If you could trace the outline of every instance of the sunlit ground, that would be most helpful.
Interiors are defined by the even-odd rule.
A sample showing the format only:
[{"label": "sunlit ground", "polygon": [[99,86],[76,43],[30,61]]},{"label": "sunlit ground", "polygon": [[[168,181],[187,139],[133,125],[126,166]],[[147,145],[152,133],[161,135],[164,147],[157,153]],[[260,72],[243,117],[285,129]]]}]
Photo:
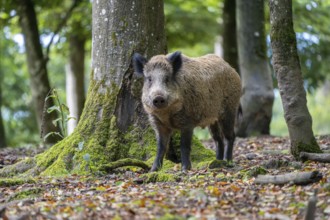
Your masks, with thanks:
[{"label": "sunlit ground", "polygon": [[[310,113],[313,119],[313,130],[315,135],[321,135],[330,134],[330,113],[329,115],[330,107],[330,100],[329,96],[330,94],[326,94],[324,90],[321,88],[316,90],[313,94],[308,94],[307,96],[308,102],[307,102]],[[275,91],[275,99],[273,107],[273,115],[271,125],[271,134],[277,136],[288,136],[288,132],[287,128],[283,114],[283,110],[280,96],[278,91]],[[195,128],[195,135],[200,139],[209,139],[210,135],[207,129]]]}]

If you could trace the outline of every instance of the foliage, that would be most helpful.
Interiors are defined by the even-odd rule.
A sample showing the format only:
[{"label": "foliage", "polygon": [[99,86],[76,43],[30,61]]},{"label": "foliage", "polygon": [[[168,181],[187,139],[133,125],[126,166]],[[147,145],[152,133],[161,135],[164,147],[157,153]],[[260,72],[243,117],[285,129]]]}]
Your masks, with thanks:
[{"label": "foliage", "polygon": [[220,13],[220,5],[218,0],[199,0],[195,1],[173,0],[165,0],[165,10],[166,26],[167,40],[170,52],[179,49],[188,55],[195,56],[201,55],[207,53],[212,53],[215,40],[218,35],[220,35],[220,24],[221,20]]},{"label": "foliage", "polygon": [[328,64],[330,61],[330,46],[329,48],[330,40],[330,22],[329,18],[330,2],[329,0],[315,0],[311,1],[307,0],[299,0],[297,1],[293,1],[293,8],[294,22],[297,39],[298,52],[300,57],[301,64],[304,77],[308,82],[308,88],[310,89],[315,88],[324,82],[325,78],[330,79],[330,67]]},{"label": "foliage", "polygon": [[[313,94],[307,93],[307,105],[310,113],[313,119],[313,128],[314,134],[319,135],[324,135],[330,133],[330,125],[329,127],[330,116],[325,109],[330,109],[330,100],[328,97],[328,92],[325,86],[314,90]],[[271,134],[275,135],[284,136],[288,136],[288,132],[284,117],[284,113],[283,110],[280,96],[277,89],[275,92],[275,97],[273,109],[273,115],[271,125]]]},{"label": "foliage", "polygon": [[57,111],[58,113],[58,118],[55,119],[51,122],[56,126],[60,126],[60,133],[58,132],[51,132],[47,134],[43,137],[45,141],[50,135],[57,135],[61,137],[62,139],[67,136],[67,122],[70,120],[76,120],[76,118],[72,117],[69,116],[70,112],[69,113],[69,108],[63,103],[61,101],[59,97],[58,92],[56,89],[52,89],[47,97],[46,97],[45,101],[51,98],[52,99],[54,100],[54,106],[50,106],[47,110],[47,114],[52,113],[50,112]]}]

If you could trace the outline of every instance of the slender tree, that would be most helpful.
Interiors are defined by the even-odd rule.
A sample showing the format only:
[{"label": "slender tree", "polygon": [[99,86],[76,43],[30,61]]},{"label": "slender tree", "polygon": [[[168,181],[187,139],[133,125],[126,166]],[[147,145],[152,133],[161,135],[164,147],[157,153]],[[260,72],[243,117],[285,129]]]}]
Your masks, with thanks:
[{"label": "slender tree", "polygon": [[264,8],[264,0],[259,0],[251,1],[237,0],[237,27],[239,56],[239,67],[242,80],[243,92],[241,101],[243,112],[243,116],[238,125],[237,134],[239,136],[247,136],[265,134],[270,134],[270,125],[272,114],[272,107],[274,98],[271,73],[266,54],[266,48]]},{"label": "slender tree", "polygon": [[[24,37],[24,41],[29,73],[30,75],[30,82],[33,100],[34,100],[34,107],[36,112],[38,124],[41,128],[41,132],[45,135],[51,132],[60,132],[60,128],[55,126],[52,121],[58,117],[55,111],[49,114],[45,113],[45,110],[54,105],[53,100],[49,98],[45,103],[45,99],[50,90],[50,85],[48,77],[46,64],[46,60],[43,54],[41,45],[39,37],[39,33],[36,14],[34,6],[32,0],[25,0],[23,1],[17,1],[17,10],[19,17],[19,23]],[[50,143],[54,143],[59,140],[59,136],[55,135],[52,135],[47,138],[46,142]]]},{"label": "slender tree", "polygon": [[271,45],[273,52],[273,56],[272,61],[277,79],[284,110],[284,114],[288,129],[291,142],[291,152],[295,158],[299,159],[299,155],[301,151],[310,152],[320,153],[321,151],[315,139],[312,128],[312,119],[307,107],[306,93],[303,86],[303,82],[298,54],[297,53],[296,36],[293,28],[292,11],[292,0],[286,0],[278,1],[276,0],[269,0],[270,9],[271,37]]},{"label": "slender tree", "polygon": [[85,49],[86,35],[81,34],[83,28],[80,22],[76,21],[71,25],[72,31],[68,34],[69,48],[69,61],[66,67],[66,87],[67,105],[70,111],[70,116],[75,118],[68,121],[68,134],[71,134],[76,126],[79,120],[83,110],[85,99],[85,84],[84,80],[85,74],[84,75],[85,53]]},{"label": "slender tree", "polygon": [[236,69],[237,72],[239,72],[238,55],[237,37],[236,16],[236,0],[224,0],[224,4],[222,12],[223,16],[223,42],[224,58],[232,67]]},{"label": "slender tree", "polygon": [[[2,94],[1,90],[2,84],[2,75],[0,75],[0,148],[5,147],[6,145],[6,139],[4,127],[3,120],[1,112],[2,102]],[[2,74],[1,72],[0,70],[0,74]]]}]

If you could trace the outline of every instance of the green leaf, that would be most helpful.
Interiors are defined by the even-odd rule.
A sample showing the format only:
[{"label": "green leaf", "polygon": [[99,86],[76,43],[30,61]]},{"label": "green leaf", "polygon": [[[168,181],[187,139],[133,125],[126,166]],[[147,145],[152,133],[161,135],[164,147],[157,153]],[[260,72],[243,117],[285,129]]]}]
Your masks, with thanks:
[{"label": "green leaf", "polygon": [[53,135],[56,135],[62,137],[60,138],[65,138],[58,132],[50,132],[44,136],[44,142],[49,136]]},{"label": "green leaf", "polygon": [[47,113],[52,113],[50,112],[56,111],[61,112],[58,106],[52,106],[47,109]]},{"label": "green leaf", "polygon": [[61,106],[62,111],[65,113],[69,113],[69,109],[66,105],[62,103]]},{"label": "green leaf", "polygon": [[70,120],[77,120],[76,117],[75,117],[69,116],[71,117],[67,117],[65,121],[68,122]]},{"label": "green leaf", "polygon": [[52,120],[52,122],[56,128],[57,126],[57,122],[61,121],[61,118],[56,118],[58,119]]},{"label": "green leaf", "polygon": [[45,102],[46,101],[50,98],[56,98],[56,96],[52,94],[50,94],[45,98]]}]

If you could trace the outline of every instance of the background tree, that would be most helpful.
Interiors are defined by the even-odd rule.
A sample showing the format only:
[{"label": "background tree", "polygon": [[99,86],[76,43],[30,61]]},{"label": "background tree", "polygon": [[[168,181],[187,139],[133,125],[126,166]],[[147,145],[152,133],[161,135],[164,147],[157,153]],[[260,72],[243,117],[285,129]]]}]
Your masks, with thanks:
[{"label": "background tree", "polygon": [[66,81],[67,105],[70,111],[70,116],[76,118],[68,121],[68,134],[71,134],[76,126],[79,120],[84,107],[85,99],[85,47],[87,39],[89,35],[83,27],[81,20],[73,20],[70,24],[70,32],[66,35],[68,36],[69,52],[69,58],[68,63],[66,67]]},{"label": "background tree", "polygon": [[263,134],[270,134],[270,125],[272,114],[272,109],[274,97],[271,74],[267,56],[266,55],[266,48],[264,8],[264,0],[249,1],[237,0],[237,27],[240,71],[242,80],[243,93],[241,101],[243,112],[243,116],[238,126],[237,135],[242,137],[247,136]]},{"label": "background tree", "polygon": [[[36,15],[33,2],[29,0],[17,2],[17,10],[19,17],[19,22],[24,38],[26,55],[27,59],[28,67],[30,75],[30,82],[33,99],[39,127],[42,127],[41,132],[45,135],[51,132],[60,132],[60,127],[54,125],[52,121],[57,118],[57,112],[55,111],[49,114],[43,112],[55,104],[52,99],[47,99],[46,103],[45,100],[50,90],[50,84],[49,82],[46,64],[47,62],[45,57],[44,57],[39,37],[39,33]],[[59,135],[52,135],[47,138],[46,142],[50,143],[54,143],[59,140]]]},{"label": "background tree", "polygon": [[4,127],[3,122],[1,109],[2,105],[2,94],[1,90],[2,84],[2,76],[3,78],[3,74],[0,69],[0,148],[5,147],[6,145],[6,139]]},{"label": "background tree", "polygon": [[292,0],[277,1],[271,0],[269,2],[270,7],[271,39],[271,44],[273,52],[273,56],[272,60],[276,76],[278,81],[278,85],[281,95],[285,118],[289,132],[291,143],[291,152],[295,158],[299,158],[299,154],[303,151],[308,152],[322,152],[319,147],[315,139],[312,128],[312,118],[309,113],[307,106],[306,93],[303,86],[303,81],[300,66],[299,58],[297,53],[296,36],[293,28],[292,11]]},{"label": "background tree", "polygon": [[237,39],[236,14],[236,0],[224,0],[222,12],[223,22],[223,35],[222,33],[223,41],[223,56],[226,61],[234,68],[235,68],[237,72],[239,72],[238,53]]}]

